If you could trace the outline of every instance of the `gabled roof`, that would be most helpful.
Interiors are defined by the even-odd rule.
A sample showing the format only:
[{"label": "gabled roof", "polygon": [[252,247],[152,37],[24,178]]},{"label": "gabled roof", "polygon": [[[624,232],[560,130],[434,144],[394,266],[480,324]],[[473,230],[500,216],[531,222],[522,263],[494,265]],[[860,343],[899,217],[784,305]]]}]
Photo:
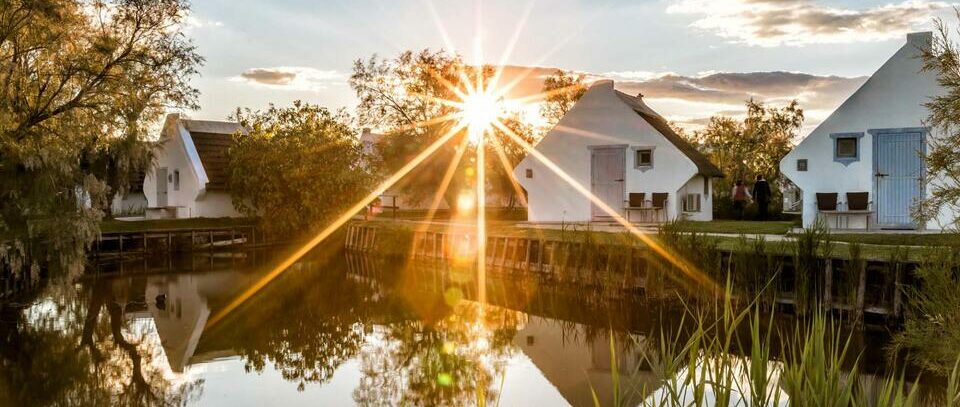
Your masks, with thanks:
[{"label": "gabled roof", "polygon": [[247,130],[238,123],[234,122],[182,119],[181,122],[183,126],[189,133],[207,177],[206,190],[226,190],[228,176],[227,172],[228,160],[227,152],[233,143],[233,135],[237,133],[246,134]]},{"label": "gabled roof", "polygon": [[693,146],[685,140],[672,129],[664,118],[654,111],[644,103],[640,97],[634,97],[619,91],[615,91],[618,97],[633,110],[652,126],[694,163],[698,169],[699,174],[709,177],[724,178],[723,172]]}]

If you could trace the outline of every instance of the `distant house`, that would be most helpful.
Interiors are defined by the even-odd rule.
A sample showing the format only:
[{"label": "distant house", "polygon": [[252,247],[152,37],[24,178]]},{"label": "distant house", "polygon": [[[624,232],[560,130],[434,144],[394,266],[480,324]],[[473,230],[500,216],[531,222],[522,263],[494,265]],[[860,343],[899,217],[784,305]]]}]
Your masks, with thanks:
[{"label": "distant house", "polygon": [[[394,207],[398,209],[410,210],[421,209],[429,209],[431,202],[430,198],[425,199],[412,196],[404,193],[398,187],[392,187],[383,193],[380,198],[381,205],[386,208],[390,208]],[[364,128],[360,136],[360,141],[364,155],[375,159],[379,153],[377,147],[385,135],[380,133],[374,133],[368,128]],[[502,194],[488,193],[486,197],[486,207],[505,207],[509,206],[511,197]],[[441,200],[438,209],[450,209],[445,201]]]},{"label": "distant house", "polygon": [[[671,129],[666,120],[647,106],[640,96],[635,97],[615,90],[613,81],[599,81],[592,85],[579,101],[534,148],[547,157],[616,212],[632,221],[659,222],[680,218],[702,221],[712,220],[712,206],[711,191],[714,178],[724,176],[719,169]],[[533,156],[528,155],[515,167],[514,174],[528,194],[528,219],[533,222],[586,221],[604,221],[612,218]]]},{"label": "distant house", "polygon": [[[866,82],[781,161],[780,169],[799,189],[788,195],[802,214],[804,226],[809,226],[821,219],[829,226],[847,228],[941,229],[941,225],[959,214],[947,209],[936,219],[926,224],[917,224],[911,216],[911,207],[931,191],[924,182],[926,174],[922,158],[930,141],[937,136],[937,131],[924,125],[928,110],[922,105],[932,97],[943,93],[933,72],[922,72],[921,50],[931,46],[932,33],[909,33],[906,43],[869,78]],[[860,195],[860,206],[853,208],[856,200],[854,195]]]},{"label": "distant house", "polygon": [[161,147],[155,165],[147,174],[143,184],[143,191],[147,201],[147,218],[235,217],[242,215],[233,207],[231,196],[227,188],[227,152],[233,141],[233,134],[247,132],[238,123],[230,122],[182,119],[178,114],[167,115],[161,134]]},{"label": "distant house", "polygon": [[133,175],[130,184],[128,191],[122,195],[118,194],[114,196],[111,205],[111,211],[114,216],[136,216],[143,215],[148,203],[145,195],[143,191],[143,185],[145,174],[141,171]]}]

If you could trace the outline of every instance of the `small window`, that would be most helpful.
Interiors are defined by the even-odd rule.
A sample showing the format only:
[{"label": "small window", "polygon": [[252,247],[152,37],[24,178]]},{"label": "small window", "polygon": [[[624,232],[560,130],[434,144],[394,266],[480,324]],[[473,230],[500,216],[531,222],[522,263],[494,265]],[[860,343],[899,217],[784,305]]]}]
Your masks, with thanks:
[{"label": "small window", "polygon": [[859,143],[864,134],[865,133],[836,133],[829,136],[833,139],[834,147],[834,161],[847,165],[859,161]]},{"label": "small window", "polygon": [[532,178],[533,178],[533,170],[528,168],[528,169],[525,170],[525,177],[529,179]]},{"label": "small window", "polygon": [[535,343],[535,337],[532,335],[528,335],[526,338],[526,342],[528,346],[533,346]]},{"label": "small window", "polygon": [[808,171],[808,160],[806,159],[798,159],[797,162],[797,171],[799,172],[803,172]]},{"label": "small window", "polygon": [[841,137],[836,139],[836,158],[857,158],[858,154],[858,139],[853,137]]},{"label": "small window", "polygon": [[682,203],[682,208],[684,212],[701,212],[701,194],[689,193],[684,196]]},{"label": "small window", "polygon": [[178,170],[174,170],[173,175],[173,187],[174,191],[179,191],[180,187],[180,174]]},{"label": "small window", "polygon": [[641,148],[636,150],[635,167],[639,168],[642,167],[653,167],[653,149],[647,148]]}]

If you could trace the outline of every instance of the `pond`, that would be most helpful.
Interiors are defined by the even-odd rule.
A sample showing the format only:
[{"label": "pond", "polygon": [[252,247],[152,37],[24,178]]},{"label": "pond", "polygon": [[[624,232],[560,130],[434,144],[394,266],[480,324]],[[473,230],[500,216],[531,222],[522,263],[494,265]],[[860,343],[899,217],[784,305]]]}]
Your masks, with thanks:
[{"label": "pond", "polygon": [[[338,405],[637,405],[670,399],[693,401],[698,391],[684,382],[691,371],[681,367],[665,377],[663,366],[667,353],[656,345],[688,323],[682,302],[631,296],[610,296],[582,287],[548,283],[492,272],[481,304],[472,271],[436,262],[413,262],[347,253],[333,246],[318,248],[261,289],[252,292],[281,254],[259,251],[190,255],[102,265],[75,285],[51,285],[38,295],[0,305],[0,405],[195,405],[199,406]],[[889,336],[882,331],[851,332],[853,352],[860,356],[858,381],[879,393],[883,374],[890,368],[883,348]],[[749,352],[731,351],[734,366],[750,365]],[[939,381],[924,381],[920,394],[939,392]],[[787,394],[772,383],[767,391],[780,395],[779,404],[787,405]],[[734,395],[735,400],[751,398],[746,384]],[[706,400],[711,400],[711,387],[705,386]],[[775,353],[766,364],[778,364]]]}]

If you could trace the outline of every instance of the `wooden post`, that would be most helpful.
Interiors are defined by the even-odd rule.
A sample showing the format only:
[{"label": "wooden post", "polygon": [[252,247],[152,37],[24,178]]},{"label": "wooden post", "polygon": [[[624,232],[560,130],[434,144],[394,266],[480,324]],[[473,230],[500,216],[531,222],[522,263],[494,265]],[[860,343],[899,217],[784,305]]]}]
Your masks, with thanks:
[{"label": "wooden post", "polygon": [[833,274],[833,260],[827,257],[825,267],[825,292],[823,293],[824,303],[823,305],[825,309],[829,310],[833,308],[832,290]]},{"label": "wooden post", "polygon": [[902,264],[898,263],[894,265],[895,269],[895,275],[893,287],[894,291],[893,296],[893,315],[895,318],[899,318],[901,313],[902,305],[902,293],[900,288],[903,275],[902,270]]},{"label": "wooden post", "polygon": [[867,271],[866,262],[863,262],[860,268],[859,273],[859,280],[856,298],[855,312],[857,316],[857,320],[860,321],[862,317],[864,309],[866,285]]}]

